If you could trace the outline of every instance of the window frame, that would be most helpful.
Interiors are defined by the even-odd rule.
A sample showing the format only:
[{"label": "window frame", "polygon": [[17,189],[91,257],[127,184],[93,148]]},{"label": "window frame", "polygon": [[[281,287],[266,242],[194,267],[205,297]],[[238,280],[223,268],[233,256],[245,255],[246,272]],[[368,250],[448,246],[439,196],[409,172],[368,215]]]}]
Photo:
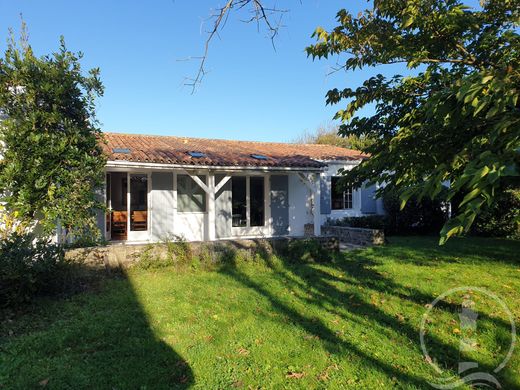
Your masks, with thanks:
[{"label": "window frame", "polygon": [[331,210],[352,210],[354,205],[354,189],[352,185],[349,186],[345,189],[341,191],[342,195],[341,203],[342,201],[342,207],[338,208],[334,207],[334,203],[339,200],[334,198],[334,194],[339,191],[335,191],[334,181],[341,179],[341,176],[331,176],[331,189],[330,194]]},{"label": "window frame", "polygon": [[[184,174],[177,174],[176,177],[177,203],[177,213],[186,214],[203,214],[207,213],[208,207],[208,198],[206,192],[199,185],[190,175]],[[184,195],[189,195],[190,191],[188,191],[188,188],[183,188],[183,186],[179,186],[180,182],[179,178],[185,177],[184,176],[188,177],[189,189],[191,190],[191,194],[193,194],[193,189],[200,189],[201,193],[203,197],[203,211],[199,210],[195,211],[191,210],[182,210],[180,206],[182,204],[181,197],[184,196],[181,191],[186,190],[186,194]],[[196,175],[204,182],[207,186],[207,180],[205,175]]]},{"label": "window frame", "polygon": [[[230,180],[241,177],[241,178],[245,178],[246,182],[245,184],[246,194],[246,226],[233,226],[233,213],[231,219],[232,229],[242,230],[263,229],[268,227],[268,212],[267,214],[268,204],[267,202],[268,198],[268,191],[266,188],[268,181],[268,177],[265,175],[233,175]],[[262,184],[263,192],[263,225],[251,225],[251,177],[261,178],[263,182]],[[231,184],[231,200],[233,196],[232,187],[233,187]],[[231,206],[233,209],[233,204]]]}]

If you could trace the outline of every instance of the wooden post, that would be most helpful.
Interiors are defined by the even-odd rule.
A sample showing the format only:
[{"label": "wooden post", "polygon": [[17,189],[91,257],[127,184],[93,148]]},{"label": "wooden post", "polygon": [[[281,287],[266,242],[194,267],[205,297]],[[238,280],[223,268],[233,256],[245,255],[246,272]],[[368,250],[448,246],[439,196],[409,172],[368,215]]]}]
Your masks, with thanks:
[{"label": "wooden post", "polygon": [[177,172],[173,170],[172,176],[173,174],[173,218],[172,225],[173,223],[172,229],[173,235],[174,235],[178,234],[177,229],[177,211],[178,205],[177,184]]},{"label": "wooden post", "polygon": [[314,205],[314,235],[317,237],[321,235],[321,202],[320,173],[316,173],[316,179],[314,185],[313,197]]},{"label": "wooden post", "polygon": [[208,191],[207,190],[208,200],[208,216],[207,220],[208,226],[208,230],[207,228],[208,235],[207,239],[210,241],[214,241],[216,239],[216,235],[215,206],[215,200],[216,196],[215,185],[215,177],[214,173],[209,173],[207,177],[207,181],[208,183],[207,187]]}]

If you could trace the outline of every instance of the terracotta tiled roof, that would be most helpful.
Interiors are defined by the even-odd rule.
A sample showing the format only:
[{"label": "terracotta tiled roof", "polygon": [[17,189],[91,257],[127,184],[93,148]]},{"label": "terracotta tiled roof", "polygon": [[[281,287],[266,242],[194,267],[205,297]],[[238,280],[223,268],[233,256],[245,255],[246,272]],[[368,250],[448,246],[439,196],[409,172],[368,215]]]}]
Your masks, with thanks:
[{"label": "terracotta tiled roof", "polygon": [[[343,160],[359,160],[365,157],[361,152],[328,145],[299,144],[241,141],[165,136],[140,135],[113,133],[104,133],[106,141],[103,148],[110,161],[122,161],[171,164],[214,166],[289,167],[302,167],[319,168],[325,165],[320,161]],[[205,156],[197,158],[190,156],[188,152],[202,152]],[[262,155],[268,158],[264,160],[253,158],[252,155]]]}]

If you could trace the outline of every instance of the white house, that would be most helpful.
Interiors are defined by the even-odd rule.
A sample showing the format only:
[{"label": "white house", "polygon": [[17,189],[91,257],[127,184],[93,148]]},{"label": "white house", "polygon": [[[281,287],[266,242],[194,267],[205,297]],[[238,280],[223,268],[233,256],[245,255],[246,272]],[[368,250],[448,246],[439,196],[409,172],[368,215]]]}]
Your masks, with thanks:
[{"label": "white house", "polygon": [[109,213],[99,216],[98,223],[107,240],[132,242],[153,241],[172,235],[182,236],[189,241],[197,241],[239,238],[284,236],[303,236],[305,225],[312,228],[315,235],[320,235],[321,224],[327,219],[382,213],[382,206],[374,197],[374,188],[340,190],[337,184],[339,168],[350,169],[361,162],[365,156],[357,151],[326,145],[311,145],[202,139],[182,137],[105,133],[106,142],[103,147],[107,156],[105,198]]}]

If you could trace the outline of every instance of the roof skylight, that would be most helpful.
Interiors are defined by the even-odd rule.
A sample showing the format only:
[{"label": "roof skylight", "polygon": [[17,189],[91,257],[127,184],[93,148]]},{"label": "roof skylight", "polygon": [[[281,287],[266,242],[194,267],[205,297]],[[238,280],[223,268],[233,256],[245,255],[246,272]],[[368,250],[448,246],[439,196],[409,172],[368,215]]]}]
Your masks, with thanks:
[{"label": "roof skylight", "polygon": [[251,154],[251,157],[259,160],[267,160],[268,158],[267,156],[258,154]]},{"label": "roof skylight", "polygon": [[187,153],[192,157],[197,158],[207,157],[206,156],[206,154],[202,152],[196,151],[191,151]]},{"label": "roof skylight", "polygon": [[112,151],[114,153],[126,154],[130,154],[131,152],[132,151],[128,148],[113,148]]}]

